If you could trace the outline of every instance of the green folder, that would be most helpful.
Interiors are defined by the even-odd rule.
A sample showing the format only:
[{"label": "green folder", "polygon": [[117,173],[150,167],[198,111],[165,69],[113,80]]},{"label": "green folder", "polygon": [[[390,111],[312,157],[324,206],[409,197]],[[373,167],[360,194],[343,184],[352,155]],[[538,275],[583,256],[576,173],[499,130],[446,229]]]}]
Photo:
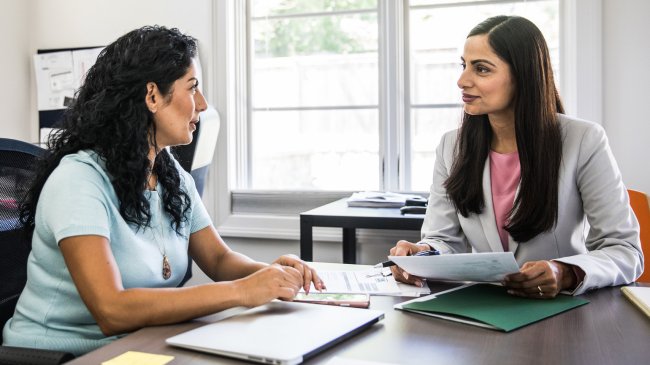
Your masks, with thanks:
[{"label": "green folder", "polygon": [[588,303],[585,299],[564,295],[559,295],[553,299],[533,299],[517,297],[508,294],[506,288],[491,284],[476,284],[438,295],[434,298],[422,301],[411,301],[395,306],[399,309],[433,316],[508,332],[527,325]]}]

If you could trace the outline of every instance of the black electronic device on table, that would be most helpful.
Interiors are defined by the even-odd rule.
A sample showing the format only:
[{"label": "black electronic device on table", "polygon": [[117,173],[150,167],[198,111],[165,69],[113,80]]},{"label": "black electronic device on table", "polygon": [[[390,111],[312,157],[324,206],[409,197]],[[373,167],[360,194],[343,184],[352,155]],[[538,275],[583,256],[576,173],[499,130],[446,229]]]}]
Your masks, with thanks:
[{"label": "black electronic device on table", "polygon": [[405,206],[401,207],[400,210],[401,214],[425,214],[426,212],[428,202],[426,198],[422,197],[412,197],[405,200]]}]

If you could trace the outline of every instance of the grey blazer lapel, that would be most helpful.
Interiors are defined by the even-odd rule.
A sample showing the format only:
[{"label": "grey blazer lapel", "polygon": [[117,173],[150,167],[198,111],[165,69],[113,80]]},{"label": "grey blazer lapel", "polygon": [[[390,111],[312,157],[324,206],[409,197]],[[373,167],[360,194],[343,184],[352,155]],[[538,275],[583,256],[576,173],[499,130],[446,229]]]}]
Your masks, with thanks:
[{"label": "grey blazer lapel", "polygon": [[518,242],[514,241],[512,237],[509,234],[508,238],[509,242],[508,246],[509,250],[509,252],[513,252],[515,254],[515,258],[516,257],[518,246]]},{"label": "grey blazer lapel", "polygon": [[479,215],[482,227],[487,240],[492,252],[504,252],[498,232],[494,212],[492,196],[491,192],[490,163],[489,156],[486,160],[483,173],[483,191],[485,206],[483,212]]},{"label": "grey blazer lapel", "polygon": [[[518,242],[514,241],[512,237],[509,234],[508,237],[508,245],[509,251],[514,253],[516,257],[516,253],[518,246]],[[517,189],[515,195],[515,201],[519,193],[521,185],[521,181],[520,181],[517,187]]]}]

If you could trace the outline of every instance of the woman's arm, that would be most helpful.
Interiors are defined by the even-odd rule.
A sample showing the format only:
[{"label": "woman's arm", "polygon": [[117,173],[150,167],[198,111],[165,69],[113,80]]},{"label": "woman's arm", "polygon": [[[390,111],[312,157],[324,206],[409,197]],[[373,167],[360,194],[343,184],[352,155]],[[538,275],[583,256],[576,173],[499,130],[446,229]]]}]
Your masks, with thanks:
[{"label": "woman's arm", "polygon": [[[214,281],[235,280],[249,275],[267,266],[265,263],[257,262],[242,254],[231,250],[222,239],[214,227],[211,225],[194,233],[190,237],[189,250],[192,257],[200,268]],[[315,270],[294,255],[283,255],[273,262],[275,264],[292,267],[299,272],[303,281],[302,286],[304,290],[308,293],[312,282],[317,290],[325,289],[325,285],[320,278]]]},{"label": "woman's arm", "polygon": [[[531,261],[524,264],[519,273],[511,275],[504,281],[514,295],[549,298],[556,296],[561,290],[571,290],[575,296],[588,290],[613,285],[620,285],[634,281],[643,270],[643,256],[640,246],[638,224],[630,207],[627,193],[603,129],[595,124],[576,121],[572,121],[564,125],[567,135],[565,139],[563,163],[569,166],[575,165],[575,183],[578,189],[583,210],[589,223],[589,233],[585,243],[587,252],[556,258],[551,261]],[[564,173],[565,182],[571,183],[570,177],[572,170]],[[567,241],[557,242],[563,246],[571,244]]]},{"label": "woman's arm", "polygon": [[610,148],[603,128],[597,125],[583,123],[587,125],[578,131],[582,132],[579,139],[573,141],[579,144],[576,171],[576,183],[580,193],[583,209],[589,223],[589,233],[585,241],[588,253],[554,259],[555,261],[579,267],[586,274],[583,282],[579,284],[574,294],[580,294],[587,290],[613,285],[619,285],[633,282],[643,272],[643,256],[640,245],[639,226],[629,203],[628,194],[622,180],[622,177]]},{"label": "woman's arm", "polygon": [[[93,235],[84,235],[62,239],[59,245],[72,278],[82,299],[97,322],[102,332],[108,336],[133,331],[146,326],[175,323],[210,314],[236,306],[257,306],[277,298],[291,300],[303,284],[303,279],[300,272],[294,268],[277,264],[266,266],[232,255],[226,250],[217,255],[226,268],[234,269],[235,263],[243,263],[244,268],[236,273],[245,277],[232,281],[228,281],[183,288],[144,288],[124,289],[120,273],[107,238]],[[219,269],[217,275],[226,275],[224,270]],[[253,274],[245,276],[246,272],[257,269]]]},{"label": "woman's arm", "polygon": [[222,239],[214,227],[210,225],[190,235],[189,246],[189,252],[192,258],[206,275],[216,282],[220,281],[233,280],[247,276],[267,266],[267,264],[255,261],[246,256],[231,250]]}]

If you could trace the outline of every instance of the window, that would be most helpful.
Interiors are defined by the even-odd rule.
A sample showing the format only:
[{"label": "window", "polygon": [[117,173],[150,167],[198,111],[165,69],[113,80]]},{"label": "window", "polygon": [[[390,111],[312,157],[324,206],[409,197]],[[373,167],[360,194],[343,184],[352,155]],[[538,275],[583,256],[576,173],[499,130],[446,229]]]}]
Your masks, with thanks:
[{"label": "window", "polygon": [[[558,83],[559,55],[569,77],[563,77],[565,105],[571,112],[600,105],[599,94],[579,86],[579,81],[600,78],[599,68],[576,68],[579,56],[589,61],[598,59],[598,37],[578,43],[578,35],[599,35],[598,8],[594,2],[570,0],[477,0],[473,1],[407,0],[227,0],[215,2],[215,77],[208,79],[216,93],[214,101],[225,122],[222,126],[224,141],[218,145],[217,162],[205,198],[215,204],[207,208],[216,215],[220,234],[227,236],[296,239],[298,213],[349,195],[353,191],[376,189],[390,191],[427,192],[431,183],[435,149],[443,133],[457,127],[462,114],[456,80],[460,73],[460,57],[466,34],[481,20],[496,14],[517,14],[529,18],[540,27],[550,46]],[[562,47],[570,52],[560,53],[560,14],[562,18]],[[579,27],[572,26],[580,15]]]},{"label": "window", "polygon": [[235,122],[245,124],[245,136],[238,141],[247,145],[239,147],[237,190],[302,191],[306,190],[351,191],[359,190],[428,191],[431,180],[435,149],[443,133],[458,126],[462,111],[456,81],[460,71],[460,56],[466,35],[473,26],[490,16],[500,14],[523,15],[538,25],[547,39],[559,81],[559,0],[518,1],[513,0],[443,1],[439,0],[249,0],[247,12],[247,117]]},{"label": "window", "polygon": [[379,118],[378,21],[377,0],[329,1],[285,1],[251,0],[250,5],[250,113],[248,179],[242,185],[252,189],[295,190],[346,190],[379,188]]}]

